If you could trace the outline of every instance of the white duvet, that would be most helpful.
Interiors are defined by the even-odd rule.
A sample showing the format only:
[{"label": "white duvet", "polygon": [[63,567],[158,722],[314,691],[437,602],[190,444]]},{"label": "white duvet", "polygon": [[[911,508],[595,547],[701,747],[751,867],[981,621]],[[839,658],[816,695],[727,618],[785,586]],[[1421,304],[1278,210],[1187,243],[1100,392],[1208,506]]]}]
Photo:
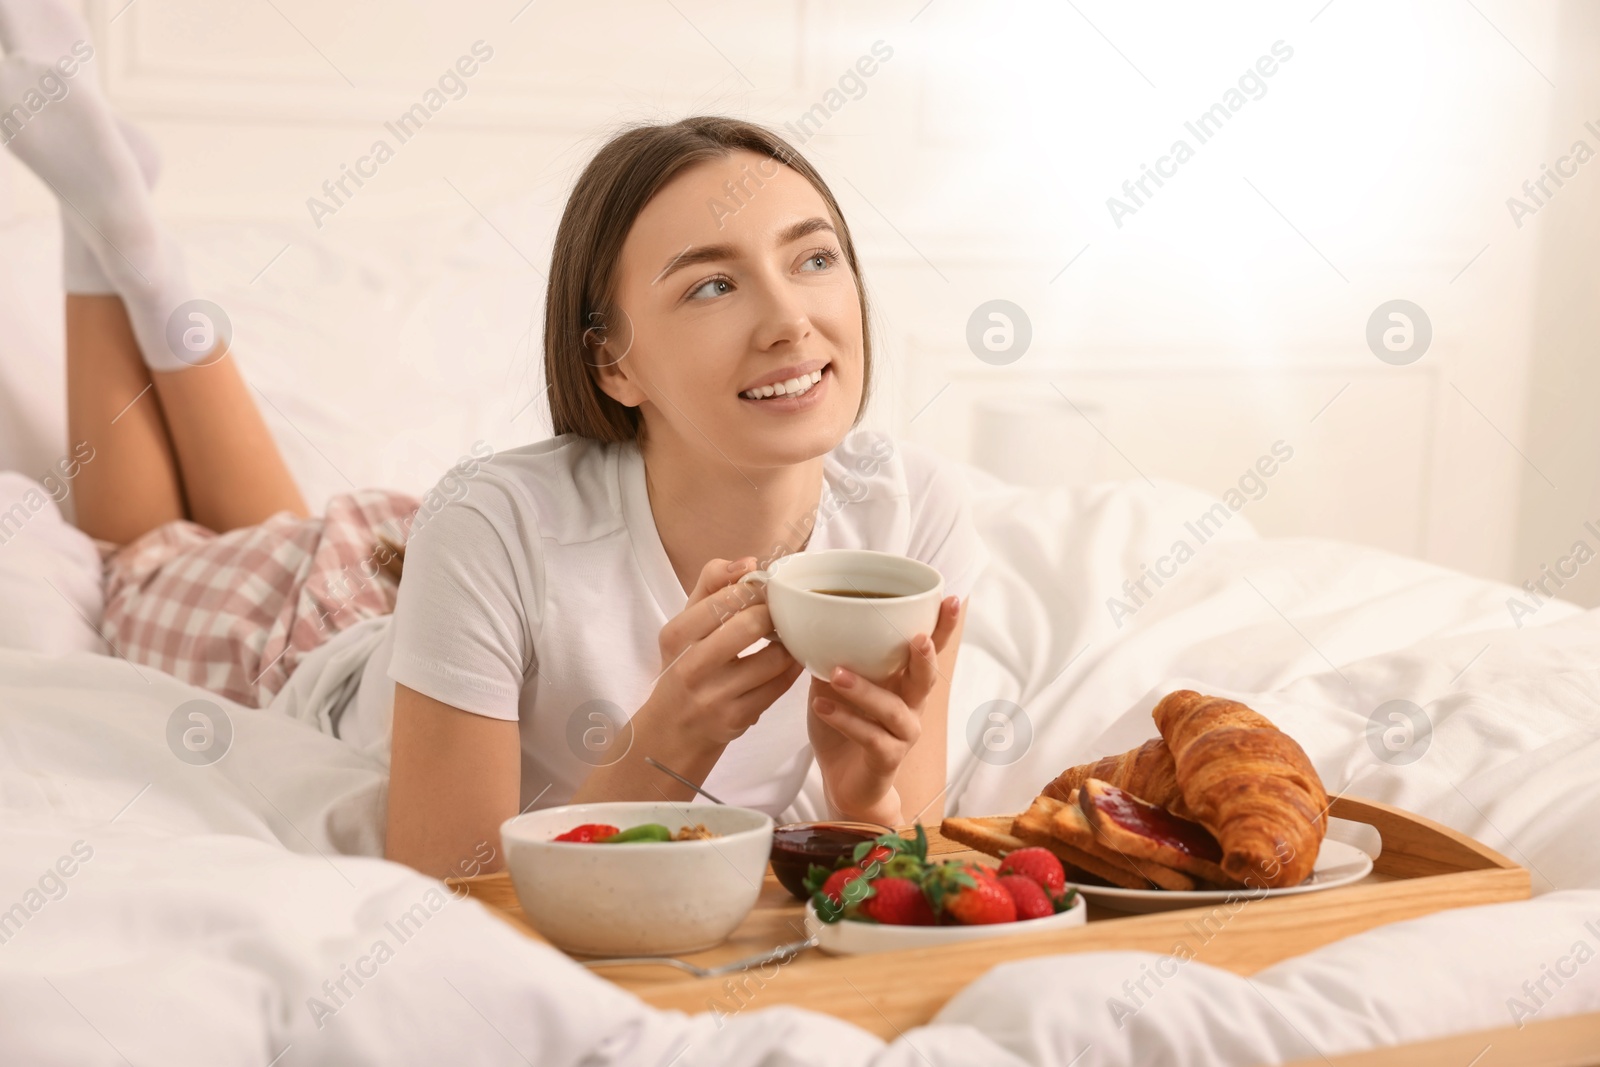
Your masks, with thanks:
[{"label": "white duvet", "polygon": [[[1531,902],[1452,911],[1367,932],[1246,978],[1145,953],[1078,953],[1000,967],[968,986],[933,1022],[887,1043],[826,1016],[753,1002],[729,1018],[656,1011],[409,870],[380,860],[384,775],[367,757],[286,716],[242,708],[115,657],[0,648],[0,1063],[37,1064],[791,1064],[1205,1064],[1278,1062],[1600,1009],[1600,858],[1593,840],[1600,795],[1600,617],[1554,601],[1516,630],[1505,603],[1515,590],[1368,550],[1324,542],[1258,540],[1238,516],[1138,605],[1120,587],[1159,559],[1210,502],[1187,490],[1128,485],[1046,494],[1007,489],[974,474],[979,515],[998,562],[976,592],[951,708],[952,807],[977,814],[1016,810],[1062,767],[1151,737],[1150,707],[1166,691],[1185,686],[1242,698],[1296,736],[1330,788],[1405,806],[1465,831],[1531,868],[1536,896]],[[226,756],[209,766],[180,761],[183,723],[168,742],[174,709],[200,697],[224,706],[233,735]],[[1411,726],[1374,712],[1393,700],[1413,701],[1427,717]],[[1120,628],[1106,601],[1122,599]]]}]

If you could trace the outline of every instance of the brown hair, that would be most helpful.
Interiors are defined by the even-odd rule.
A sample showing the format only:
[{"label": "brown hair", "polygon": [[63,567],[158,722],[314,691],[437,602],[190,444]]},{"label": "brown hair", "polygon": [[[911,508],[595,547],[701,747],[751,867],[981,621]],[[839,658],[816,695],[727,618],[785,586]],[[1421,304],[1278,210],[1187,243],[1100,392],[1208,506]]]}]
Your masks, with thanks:
[{"label": "brown hair", "polygon": [[634,441],[642,427],[639,409],[622,405],[601,390],[588,336],[613,322],[616,273],[624,241],[640,211],[662,187],[685,168],[744,149],[774,159],[807,179],[825,202],[845,259],[855,277],[861,309],[863,345],[863,390],[856,420],[864,413],[871,377],[871,340],[868,303],[851,235],[833,194],[816,170],[782,137],[756,124],[725,117],[695,116],[670,124],[640,124],[611,137],[587,165],[569,197],[556,234],[547,287],[544,332],[545,371],[554,434],[572,433],[604,442]]}]

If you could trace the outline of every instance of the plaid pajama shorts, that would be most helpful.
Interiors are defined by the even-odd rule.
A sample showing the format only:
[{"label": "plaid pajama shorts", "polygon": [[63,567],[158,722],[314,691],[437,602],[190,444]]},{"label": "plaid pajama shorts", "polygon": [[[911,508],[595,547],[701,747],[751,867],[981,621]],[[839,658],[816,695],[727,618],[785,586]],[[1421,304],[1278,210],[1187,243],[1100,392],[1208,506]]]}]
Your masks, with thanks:
[{"label": "plaid pajama shorts", "polygon": [[258,524],[220,534],[185,519],[167,523],[120,547],[100,541],[105,575],[104,634],[116,653],[251,707],[266,706],[305,656],[340,632],[362,620],[393,611],[397,582],[381,565],[391,554],[378,543],[379,534],[402,546],[421,501],[399,492],[371,489],[332,497],[322,517],[298,518],[285,510]]}]

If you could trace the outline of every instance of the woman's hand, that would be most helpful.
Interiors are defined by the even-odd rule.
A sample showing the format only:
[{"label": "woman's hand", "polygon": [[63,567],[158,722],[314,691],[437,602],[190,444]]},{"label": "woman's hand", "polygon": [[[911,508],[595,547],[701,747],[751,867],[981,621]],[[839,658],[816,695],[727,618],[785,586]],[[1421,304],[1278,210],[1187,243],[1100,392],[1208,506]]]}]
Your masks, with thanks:
[{"label": "woman's hand", "polygon": [[688,799],[693,795],[686,787],[642,762],[649,755],[695,782],[703,782],[727,745],[744,733],[794,682],[803,668],[777,641],[741,659],[740,652],[773,631],[763,585],[737,582],[758,562],[751,556],[733,562],[716,558],[705,565],[684,609],[662,627],[659,639],[662,670],[651,693],[630,722],[630,747],[620,759],[591,773],[573,801],[636,799]]},{"label": "woman's hand", "polygon": [[647,703],[654,713],[672,719],[676,727],[720,748],[742,735],[793,683],[803,668],[776,640],[742,659],[739,652],[774,632],[764,585],[737,581],[757,563],[753,556],[734,561],[714,559],[706,565],[682,612],[664,625],[658,638],[663,671]]},{"label": "woman's hand", "polygon": [[951,639],[960,615],[960,600],[952,595],[942,602],[933,635],[919,634],[912,638],[909,664],[880,686],[842,667],[836,668],[830,684],[812,678],[809,703],[808,729],[829,802],[841,816],[898,827],[905,817],[895,783],[900,767],[921,736],[923,711],[937,678],[937,659]]}]

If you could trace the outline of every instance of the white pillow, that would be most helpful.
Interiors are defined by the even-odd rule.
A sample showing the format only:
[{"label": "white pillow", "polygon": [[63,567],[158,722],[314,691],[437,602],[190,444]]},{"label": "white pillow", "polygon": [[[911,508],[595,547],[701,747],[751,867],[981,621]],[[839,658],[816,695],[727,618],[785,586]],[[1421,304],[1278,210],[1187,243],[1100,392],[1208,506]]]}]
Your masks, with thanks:
[{"label": "white pillow", "polygon": [[63,520],[56,499],[71,489],[71,483],[57,470],[48,474],[49,487],[15,471],[0,471],[0,647],[57,654],[79,651],[109,654],[110,648],[98,632],[104,607],[101,557],[93,539]]},{"label": "white pillow", "polygon": [[[42,473],[62,450],[66,437],[63,353],[64,331],[59,228],[55,217],[18,220],[0,224],[0,335],[5,341],[0,347],[0,469]],[[7,161],[0,158],[0,170]]]}]

